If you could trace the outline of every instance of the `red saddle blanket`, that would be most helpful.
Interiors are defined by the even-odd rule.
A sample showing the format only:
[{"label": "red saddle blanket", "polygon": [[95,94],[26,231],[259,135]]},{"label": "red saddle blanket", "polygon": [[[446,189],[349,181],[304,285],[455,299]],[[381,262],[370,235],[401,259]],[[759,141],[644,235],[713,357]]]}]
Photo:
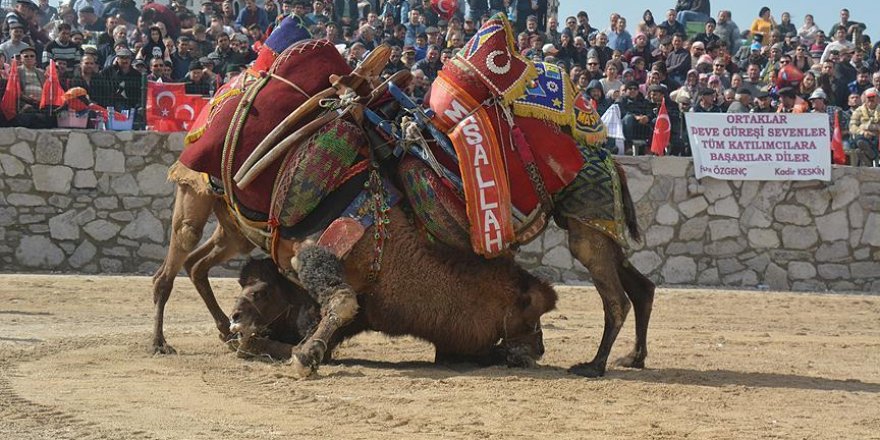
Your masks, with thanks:
[{"label": "red saddle blanket", "polygon": [[[307,40],[296,44],[283,52],[277,59],[270,72],[296,85],[300,91],[280,79],[270,78],[256,95],[244,121],[238,143],[235,148],[230,174],[234,175],[244,161],[269,132],[273,129],[290,113],[308,99],[302,92],[311,96],[331,86],[329,79],[330,74],[347,75],[351,69],[332,44],[325,40]],[[237,94],[225,99],[208,123],[205,133],[186,148],[179,159],[182,164],[193,170],[206,173],[217,178],[223,178],[221,172],[224,143],[231,124],[244,94]],[[254,182],[244,189],[234,188],[235,199],[248,210],[263,214],[269,214],[272,191],[282,160],[279,160],[260,175]],[[289,128],[287,135],[296,130],[298,126]],[[258,82],[248,87],[258,87]],[[300,126],[310,122],[305,120]]]}]

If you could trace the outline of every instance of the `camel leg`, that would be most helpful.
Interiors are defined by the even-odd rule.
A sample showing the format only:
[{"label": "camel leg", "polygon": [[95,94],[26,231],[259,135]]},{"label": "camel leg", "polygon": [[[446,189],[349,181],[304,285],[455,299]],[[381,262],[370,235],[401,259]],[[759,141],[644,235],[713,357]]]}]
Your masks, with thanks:
[{"label": "camel leg", "polygon": [[624,259],[623,264],[618,267],[618,273],[628,296],[634,307],[636,336],[634,349],[627,355],[615,361],[616,365],[631,368],[644,368],[644,361],[648,353],[647,346],[647,331],[652,310],[655,290],[654,283],[633,266],[628,260]]},{"label": "camel leg", "polygon": [[342,264],[328,249],[318,246],[308,246],[301,249],[293,259],[292,266],[297,272],[302,284],[321,306],[321,319],[313,334],[292,353],[291,363],[295,375],[302,378],[308,377],[317,371],[318,366],[328,351],[338,330],[352,322],[355,318],[358,310],[357,295],[351,287],[344,282]]},{"label": "camel leg", "polygon": [[199,243],[204,226],[211,212],[215,200],[213,196],[205,194],[200,194],[187,185],[178,185],[172,217],[172,229],[168,253],[153,278],[153,298],[155,310],[152,348],[156,354],[172,354],[176,351],[166,342],[163,331],[164,319],[164,309],[173,288],[174,279],[184,263],[187,257]]},{"label": "camel leg", "polygon": [[[239,231],[220,200],[215,206],[214,212],[219,224],[208,241],[195,251],[192,255],[202,255],[196,259],[188,258],[185,264],[186,271],[212,316],[219,331],[221,340],[227,341],[231,334],[229,328],[229,320],[217,301],[209,281],[209,270],[239,255],[250,252],[254,247]],[[202,251],[207,248],[207,252]]]},{"label": "camel leg", "polygon": [[572,373],[588,377],[598,377],[604,375],[608,357],[631,306],[626,294],[617,269],[625,259],[622,250],[615,241],[603,233],[572,219],[569,222],[569,246],[572,253],[591,273],[595,286],[603,302],[604,316],[604,331],[597,353],[592,361],[575,365],[569,369]]}]

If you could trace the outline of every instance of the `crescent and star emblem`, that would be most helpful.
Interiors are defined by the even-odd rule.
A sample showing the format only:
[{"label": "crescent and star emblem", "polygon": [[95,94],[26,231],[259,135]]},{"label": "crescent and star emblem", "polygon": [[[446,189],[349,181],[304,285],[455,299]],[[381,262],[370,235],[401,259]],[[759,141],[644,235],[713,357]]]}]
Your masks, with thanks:
[{"label": "crescent and star emblem", "polygon": [[[487,68],[494,73],[498,75],[502,75],[508,73],[511,68],[511,61],[510,57],[506,55],[503,51],[496,50],[489,53],[486,60]],[[507,58],[506,63],[502,66],[498,65],[495,60],[499,56],[506,56]]]}]

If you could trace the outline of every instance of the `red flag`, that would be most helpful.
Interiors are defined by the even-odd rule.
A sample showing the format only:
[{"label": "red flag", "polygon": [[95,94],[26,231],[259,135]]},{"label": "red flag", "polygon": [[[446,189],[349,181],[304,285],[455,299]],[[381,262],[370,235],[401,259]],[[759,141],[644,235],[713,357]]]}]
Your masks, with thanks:
[{"label": "red flag", "polygon": [[64,91],[61,86],[59,76],[58,76],[56,64],[54,60],[50,60],[49,66],[46,72],[45,81],[43,85],[42,93],[40,103],[40,110],[47,106],[60,107],[64,104]]},{"label": "red flag", "polygon": [[661,104],[655,124],[653,134],[651,145],[651,152],[658,156],[663,156],[668,145],[669,145],[671,134],[671,124],[664,98]]},{"label": "red flag", "polygon": [[438,14],[438,15],[445,20],[449,20],[455,13],[458,9],[458,5],[456,0],[431,0],[431,6],[434,12]]},{"label": "red flag", "polygon": [[17,109],[18,103],[21,93],[18,70],[18,64],[17,60],[13,59],[8,76],[5,93],[0,104],[0,109],[7,120],[11,120],[15,118],[17,114]]},{"label": "red flag", "polygon": [[162,132],[185,131],[191,127],[208,100],[199,95],[186,95],[185,90],[185,84],[179,83],[148,82],[147,91],[147,125],[151,126],[153,130]]},{"label": "red flag", "polygon": [[839,112],[835,112],[834,127],[831,144],[832,152],[832,164],[845,165],[847,161],[843,148],[842,132],[840,127],[839,118]]}]

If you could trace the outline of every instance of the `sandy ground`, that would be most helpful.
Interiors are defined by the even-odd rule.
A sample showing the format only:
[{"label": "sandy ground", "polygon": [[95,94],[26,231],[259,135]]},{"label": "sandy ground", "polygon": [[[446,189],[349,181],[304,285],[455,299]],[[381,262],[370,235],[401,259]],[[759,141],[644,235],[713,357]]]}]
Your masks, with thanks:
[{"label": "sandy ground", "polygon": [[[138,277],[24,276],[0,275],[0,439],[256,439],[335,438],[345,439],[426,438],[497,439],[503,438],[756,439],[880,439],[880,297],[660,289],[650,332],[648,370],[611,369],[605,379],[591,380],[566,374],[565,367],[592,357],[602,330],[601,306],[593,288],[560,287],[560,308],[544,318],[546,354],[537,370],[450,368],[433,367],[431,346],[408,338],[392,339],[376,334],[358,336],[336,351],[341,364],[322,366],[319,379],[295,381],[284,364],[240,360],[220,343],[206,310],[188,282],[180,278],[167,311],[166,335],[180,354],[154,357],[149,351],[152,311],[149,279]],[[230,308],[237,290],[233,280],[215,280],[221,304]],[[631,316],[613,354],[625,355],[633,339]]]}]

